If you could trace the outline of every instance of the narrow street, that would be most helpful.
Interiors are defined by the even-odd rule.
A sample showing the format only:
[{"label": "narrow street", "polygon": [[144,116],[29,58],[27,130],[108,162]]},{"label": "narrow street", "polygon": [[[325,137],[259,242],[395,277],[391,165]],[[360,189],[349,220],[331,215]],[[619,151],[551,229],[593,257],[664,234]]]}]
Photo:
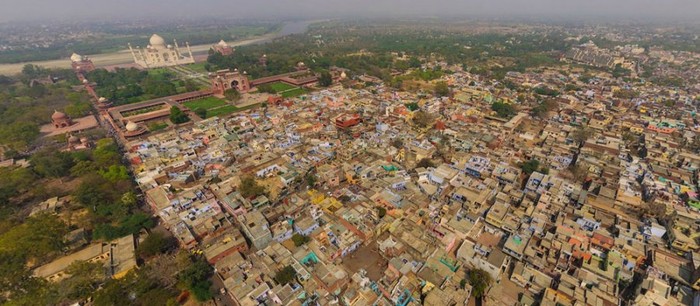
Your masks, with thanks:
[{"label": "narrow street", "polygon": [[214,304],[220,306],[238,306],[239,304],[234,301],[228,293],[223,294],[222,295],[220,291],[224,286],[223,282],[217,274],[215,273],[211,278],[212,285],[211,289],[213,293],[214,297]]}]

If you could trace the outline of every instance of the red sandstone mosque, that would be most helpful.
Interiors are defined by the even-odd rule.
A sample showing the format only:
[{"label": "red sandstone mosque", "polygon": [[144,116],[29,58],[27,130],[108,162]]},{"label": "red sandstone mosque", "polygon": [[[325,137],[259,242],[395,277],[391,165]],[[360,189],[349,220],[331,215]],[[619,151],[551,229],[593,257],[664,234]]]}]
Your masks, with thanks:
[{"label": "red sandstone mosque", "polygon": [[97,127],[98,123],[96,119],[92,114],[81,118],[74,119],[62,112],[55,110],[51,117],[52,122],[41,127],[40,130],[46,136],[54,136],[64,134],[78,133],[90,129]]},{"label": "red sandstone mosque", "polygon": [[234,55],[233,54],[235,50],[223,40],[222,40],[218,43],[213,45],[212,48],[215,52],[219,53],[224,56]]},{"label": "red sandstone mosque", "polygon": [[53,124],[56,129],[65,128],[70,126],[73,125],[73,122],[69,116],[62,112],[55,110],[51,117],[52,121]]},{"label": "red sandstone mosque", "polygon": [[79,55],[80,54],[74,53],[73,53],[70,58],[72,67],[75,72],[81,73],[93,71],[95,67],[93,63],[88,57]]}]

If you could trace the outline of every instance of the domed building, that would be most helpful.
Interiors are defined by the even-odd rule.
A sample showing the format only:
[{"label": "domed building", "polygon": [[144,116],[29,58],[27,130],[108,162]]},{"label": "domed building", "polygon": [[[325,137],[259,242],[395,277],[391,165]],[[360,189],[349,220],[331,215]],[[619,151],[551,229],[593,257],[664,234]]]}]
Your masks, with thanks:
[{"label": "domed building", "polygon": [[70,58],[72,67],[75,72],[88,72],[92,71],[96,68],[95,67],[93,63],[88,57],[79,55],[80,54],[74,53],[73,53]]},{"label": "domed building", "polygon": [[71,135],[67,140],[69,144],[74,145],[80,143],[80,139],[76,136],[75,135]]},{"label": "domed building", "polygon": [[74,133],[79,133],[86,130],[92,129],[99,126],[96,118],[92,115],[74,119],[62,112],[55,110],[51,117],[51,123],[40,126],[40,131],[45,137],[49,137],[59,135],[65,135],[63,134],[71,135]]},{"label": "domed building", "polygon": [[58,129],[63,128],[69,127],[69,126],[73,125],[73,123],[70,117],[64,113],[59,111],[55,110],[51,117],[53,126]]},{"label": "domed building", "polygon": [[167,44],[164,38],[154,33],[149,40],[149,45],[147,45],[145,49],[138,47],[134,48],[129,44],[129,48],[135,63],[144,68],[155,68],[173,66],[184,64],[190,64],[195,62],[188,42],[186,45],[189,56],[186,56],[181,53],[176,40],[173,40],[175,46]]},{"label": "domed building", "polygon": [[233,54],[234,53],[234,49],[223,40],[222,40],[218,43],[213,45],[212,48],[215,52],[219,53],[224,56],[228,56]]},{"label": "domed building", "polygon": [[135,137],[146,133],[147,129],[140,125],[132,121],[128,121],[125,126],[125,130],[123,133],[124,136],[128,138],[129,137]]},{"label": "domed building", "polygon": [[97,102],[97,107],[100,109],[106,109],[112,106],[112,104],[109,100],[104,97],[100,97]]},{"label": "domed building", "polygon": [[83,137],[79,138],[73,134],[66,134],[69,135],[67,139],[67,145],[64,149],[64,151],[77,151],[86,149],[90,148],[90,143],[88,139],[89,138]]}]

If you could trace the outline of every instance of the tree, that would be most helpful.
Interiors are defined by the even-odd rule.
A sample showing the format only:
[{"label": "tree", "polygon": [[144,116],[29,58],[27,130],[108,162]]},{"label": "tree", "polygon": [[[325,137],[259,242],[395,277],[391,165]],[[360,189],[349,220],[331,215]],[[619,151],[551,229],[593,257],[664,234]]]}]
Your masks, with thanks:
[{"label": "tree", "polygon": [[151,95],[155,97],[162,97],[176,94],[177,90],[174,83],[170,82],[167,78],[167,76],[157,76],[147,75],[141,83],[141,88],[143,88],[144,93]]},{"label": "tree", "polygon": [[297,274],[295,269],[291,266],[286,266],[281,270],[274,276],[274,280],[280,285],[284,285],[294,280]]},{"label": "tree", "polygon": [[613,97],[623,99],[631,99],[635,98],[639,96],[639,92],[635,91],[631,89],[619,89],[613,92]]},{"label": "tree", "polygon": [[0,144],[4,144],[17,151],[23,151],[27,149],[29,145],[39,137],[40,133],[39,126],[37,123],[24,121],[17,121],[7,125],[0,126]]},{"label": "tree", "polygon": [[612,71],[612,75],[615,79],[616,78],[624,76],[628,76],[631,72],[629,69],[623,68],[621,64],[616,64],[613,70]]},{"label": "tree", "polygon": [[23,224],[14,227],[0,236],[0,252],[7,251],[26,258],[44,258],[62,250],[64,243],[63,237],[68,233],[68,227],[63,221],[48,214],[38,214],[40,215],[29,217]]},{"label": "tree", "polygon": [[467,280],[466,279],[462,279],[462,281],[461,279],[459,285],[461,289],[465,289],[467,282]]},{"label": "tree", "polygon": [[310,172],[306,175],[305,180],[307,184],[307,186],[312,187],[316,185],[317,181],[316,175],[315,174]]},{"label": "tree", "polygon": [[581,146],[593,135],[593,131],[590,129],[586,127],[579,127],[578,129],[574,131],[572,135],[572,139],[577,142]]},{"label": "tree", "polygon": [[125,192],[127,193],[122,194],[121,199],[122,204],[129,207],[133,207],[136,206],[137,202],[137,198],[135,193],[131,191]]},{"label": "tree", "polygon": [[548,112],[556,110],[558,107],[558,103],[552,99],[546,99],[531,110],[531,115],[535,117],[544,118],[545,116]]},{"label": "tree", "polygon": [[111,182],[115,182],[119,181],[128,180],[130,177],[128,170],[125,166],[121,165],[110,165],[107,171],[100,171],[100,173],[103,177]]},{"label": "tree", "polygon": [[197,84],[191,79],[187,79],[184,83],[185,90],[189,92],[196,91],[198,88]]},{"label": "tree", "polygon": [[539,86],[534,89],[534,92],[539,95],[549,96],[554,97],[558,96],[560,93],[557,91],[548,87],[544,86]]},{"label": "tree", "polygon": [[434,92],[436,96],[441,97],[447,96],[450,94],[450,90],[447,83],[443,81],[440,81],[436,83],[434,88]]},{"label": "tree", "polygon": [[491,109],[496,112],[497,116],[502,118],[506,118],[507,119],[512,117],[516,114],[516,110],[515,109],[511,104],[500,102],[495,102],[491,105]]},{"label": "tree", "polygon": [[[159,255],[149,259],[146,266],[142,270],[145,275],[157,282],[160,286],[170,288],[178,282],[177,275],[182,269],[177,262],[177,256],[181,254],[179,251],[174,257],[169,254]],[[187,251],[182,251],[186,255]],[[190,264],[188,262],[185,267]]]},{"label": "tree", "polygon": [[228,100],[235,102],[241,99],[241,95],[239,91],[236,88],[233,88],[226,90],[224,93],[225,98]]},{"label": "tree", "polygon": [[4,205],[8,204],[10,199],[11,198],[29,190],[35,187],[35,182],[38,177],[35,172],[28,168],[23,168],[0,168],[0,209]]},{"label": "tree", "polygon": [[93,150],[93,159],[96,164],[99,168],[107,168],[112,165],[116,165],[121,164],[121,155],[119,149],[117,145],[112,138],[105,138],[97,141],[95,150]]},{"label": "tree", "polygon": [[270,84],[262,84],[257,86],[258,92],[265,93],[275,94],[277,93]]},{"label": "tree", "polygon": [[[137,233],[145,228],[151,228],[156,225],[150,216],[144,213],[139,212],[122,217],[115,225],[107,223],[108,224],[98,224],[93,231],[93,238],[98,239],[103,239],[109,241],[131,234]],[[115,207],[112,205],[105,205],[106,208]]]},{"label": "tree", "polygon": [[178,244],[172,236],[166,236],[159,232],[153,231],[144,241],[140,243],[137,250],[139,255],[143,258],[149,258],[161,253],[163,253],[175,247]]},{"label": "tree", "polygon": [[[526,162],[521,164],[520,166],[522,170],[525,174],[529,175],[538,170],[540,163],[537,159],[531,159]],[[542,172],[548,172],[548,168],[543,168],[539,170]],[[544,169],[544,171],[541,170]]]},{"label": "tree", "polygon": [[170,115],[169,117],[171,121],[175,124],[178,124],[187,122],[190,120],[189,117],[176,106],[172,106],[170,111]]},{"label": "tree", "polygon": [[408,110],[413,111],[415,111],[419,109],[420,108],[418,104],[419,103],[413,102],[409,103],[404,104]]},{"label": "tree", "polygon": [[210,288],[212,284],[209,279],[213,273],[213,269],[209,263],[199,257],[188,267],[179,273],[179,281],[192,293],[197,301],[202,302],[209,300],[213,297],[213,295]]},{"label": "tree", "polygon": [[98,286],[104,282],[107,278],[103,265],[99,262],[77,261],[68,266],[65,272],[71,276],[63,281],[59,284],[59,291],[62,297],[62,298],[70,300],[83,299],[91,295],[96,290]]},{"label": "tree", "polygon": [[201,118],[206,118],[207,116],[207,109],[199,107],[194,110],[194,113]]},{"label": "tree", "polygon": [[333,82],[331,74],[327,71],[322,71],[324,72],[321,72],[318,82],[320,86],[325,87],[332,85],[332,81]]},{"label": "tree", "polygon": [[492,279],[490,275],[485,271],[481,269],[472,269],[467,272],[467,279],[472,288],[471,295],[477,299],[482,299],[486,293],[486,289],[491,285]]},{"label": "tree", "polygon": [[73,198],[87,208],[95,210],[98,205],[102,205],[111,202],[113,199],[110,192],[105,192],[105,189],[107,181],[101,176],[93,174],[94,175],[87,176],[85,180],[73,191]]},{"label": "tree", "polygon": [[387,212],[385,208],[380,206],[378,206],[377,209],[378,216],[380,219],[384,217],[385,216]]},{"label": "tree", "polygon": [[296,233],[291,238],[294,243],[297,247],[302,245],[305,244],[311,240],[308,236],[303,235]]},{"label": "tree", "polygon": [[245,198],[251,198],[259,196],[265,194],[266,190],[263,186],[259,185],[254,177],[250,176],[245,176],[241,181],[239,188],[241,195]]},{"label": "tree", "polygon": [[38,174],[44,177],[51,177],[58,178],[69,175],[71,167],[73,167],[73,160],[69,153],[51,150],[47,150],[33,154],[32,159],[30,159],[34,169]]},{"label": "tree", "polygon": [[432,115],[422,110],[418,110],[420,111],[415,112],[413,118],[413,123],[420,128],[425,128],[430,127],[433,123],[434,119]]},{"label": "tree", "polygon": [[435,166],[434,162],[431,159],[427,158],[422,158],[416,165],[416,167],[421,168],[434,168]]}]

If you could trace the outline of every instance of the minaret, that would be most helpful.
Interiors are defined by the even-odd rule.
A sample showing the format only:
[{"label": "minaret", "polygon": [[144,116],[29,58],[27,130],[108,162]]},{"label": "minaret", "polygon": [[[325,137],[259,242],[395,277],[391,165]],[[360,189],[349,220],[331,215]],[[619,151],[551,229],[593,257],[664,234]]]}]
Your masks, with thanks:
[{"label": "minaret", "polygon": [[149,60],[144,51],[141,47],[137,46],[136,48],[140,58],[142,64],[139,65],[146,67],[144,68],[150,68]]},{"label": "minaret", "polygon": [[175,64],[178,65],[179,65],[179,62],[181,54],[179,50],[179,47],[176,39],[173,39],[173,40],[175,47],[176,54],[175,59]]},{"label": "minaret", "polygon": [[190,61],[191,59],[194,64],[194,59],[190,46],[188,42],[186,42],[187,49],[189,54],[190,59]]},{"label": "minaret", "polygon": [[136,54],[135,53],[130,43],[128,43],[128,46],[133,58],[135,63],[137,62]]}]

